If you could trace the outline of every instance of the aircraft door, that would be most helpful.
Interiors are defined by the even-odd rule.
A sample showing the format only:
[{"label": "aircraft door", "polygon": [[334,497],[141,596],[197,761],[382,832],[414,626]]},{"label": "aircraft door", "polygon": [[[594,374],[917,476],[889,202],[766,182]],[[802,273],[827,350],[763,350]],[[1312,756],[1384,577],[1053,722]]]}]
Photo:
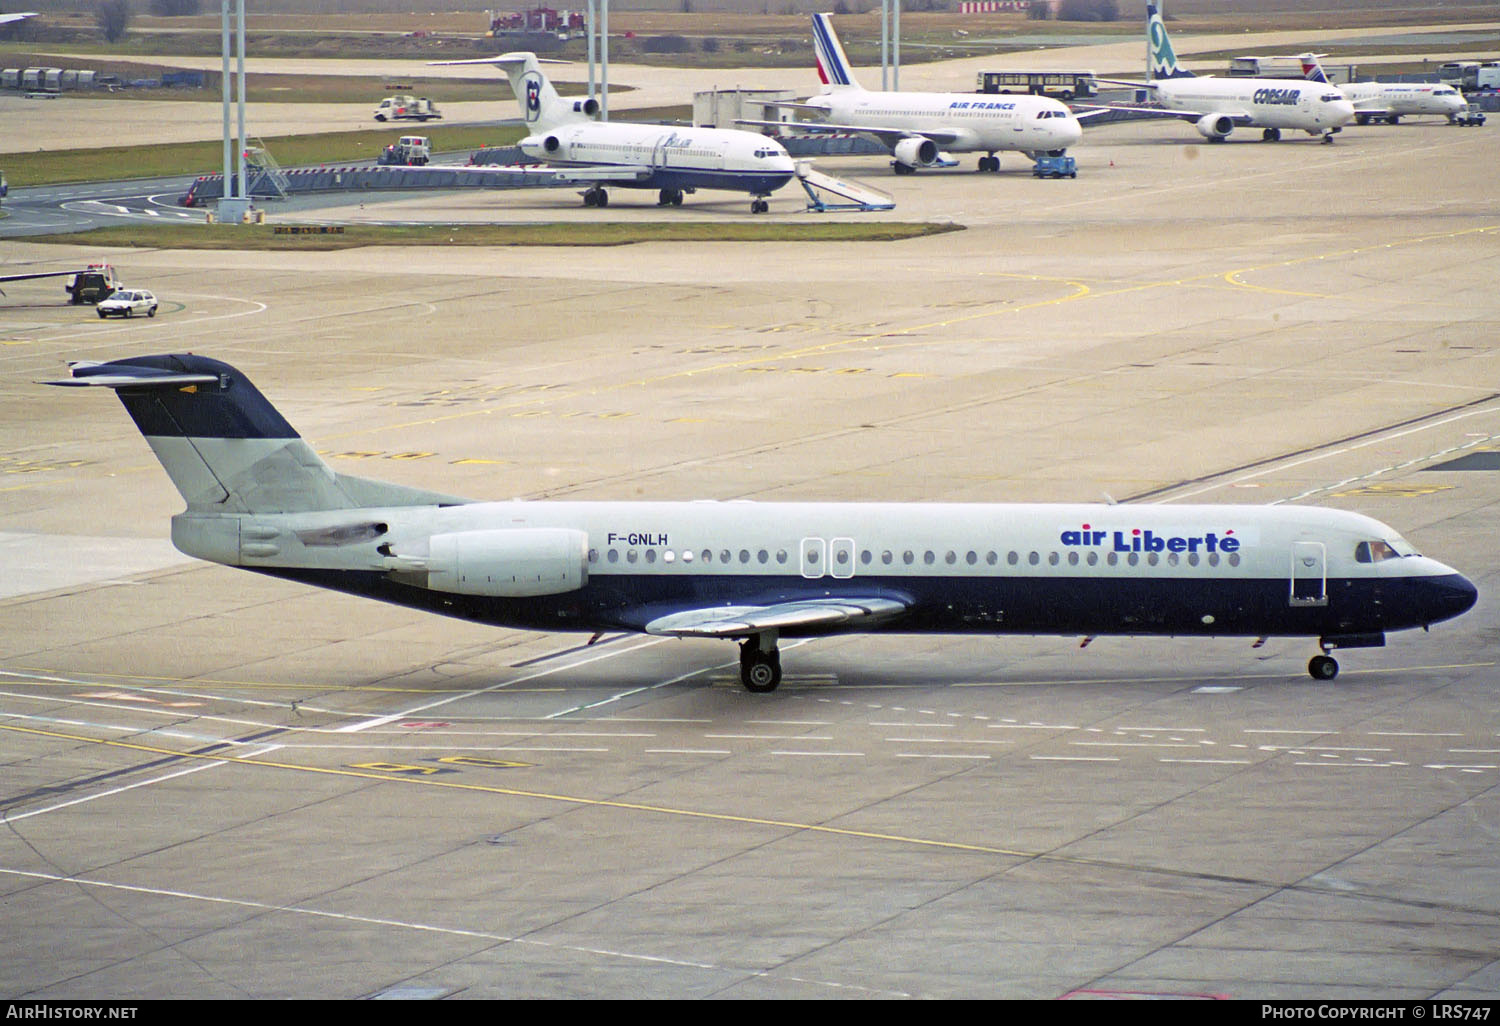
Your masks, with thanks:
[{"label": "aircraft door", "polygon": [[1326,549],[1323,543],[1313,542],[1296,542],[1292,545],[1290,584],[1290,605],[1300,607],[1327,605],[1326,574]]},{"label": "aircraft door", "polygon": [[804,578],[815,579],[822,577],[827,573],[827,546],[824,539],[813,537],[803,538],[800,547],[800,561],[801,573]]}]

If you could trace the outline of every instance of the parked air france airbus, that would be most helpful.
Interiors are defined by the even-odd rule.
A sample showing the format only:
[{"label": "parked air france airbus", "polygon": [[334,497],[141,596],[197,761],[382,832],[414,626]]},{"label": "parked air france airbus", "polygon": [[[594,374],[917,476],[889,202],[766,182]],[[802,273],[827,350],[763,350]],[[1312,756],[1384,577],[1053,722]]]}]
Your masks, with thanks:
[{"label": "parked air france airbus", "polygon": [[823,91],[805,102],[776,104],[818,115],[818,121],[742,122],[817,132],[857,133],[874,137],[893,152],[895,173],[910,174],[917,168],[954,163],[945,151],[987,153],[979,159],[979,171],[999,171],[998,150],[1022,151],[1034,158],[1042,154],[1059,155],[1082,137],[1081,125],[1067,106],[1051,98],[1028,95],[867,91],[858,85],[828,14],[812,15],[814,45]]},{"label": "parked air france airbus", "polygon": [[[1440,115],[1452,121],[1467,105],[1464,96],[1451,85],[1439,82],[1358,82],[1340,86],[1341,90],[1353,105],[1355,122],[1360,125],[1368,124],[1372,119],[1379,118],[1396,125],[1403,115]],[[1317,54],[1304,54],[1300,57],[1305,77],[1314,82],[1327,83],[1328,79],[1319,62]]]},{"label": "parked air france airbus", "polygon": [[1428,626],[1470,609],[1477,589],[1454,569],[1418,554],[1390,528],[1365,516],[1315,507],[677,502],[478,502],[334,473],[241,373],[225,363],[195,355],[160,355],[72,365],[72,377],[51,384],[113,387],[188,505],[172,521],[173,544],[193,557],[488,624],[536,630],[636,632],[739,641],[742,684],[751,691],[772,691],[781,681],[778,638],[864,631],[995,634],[1308,636],[1324,649],[1308,665],[1313,677],[1330,680],[1339,671],[1329,649],[1383,645],[1386,631]]},{"label": "parked air france airbus", "polygon": [[531,52],[517,52],[484,59],[433,63],[499,65],[507,74],[530,133],[519,146],[531,158],[564,170],[568,179],[591,185],[583,195],[585,206],[607,206],[607,182],[626,188],[657,189],[659,205],[681,205],[684,196],[701,188],[745,192],[752,196],[751,212],[761,214],[770,208],[765,198],[791,180],[796,166],[779,142],[758,133],[729,129],[691,128],[595,121],[597,100],[566,101],[558,95]]},{"label": "parked air france airbus", "polygon": [[1100,81],[1152,90],[1157,106],[1104,105],[1111,109],[1151,111],[1194,122],[1199,133],[1211,142],[1221,142],[1237,127],[1260,127],[1265,141],[1279,141],[1282,129],[1301,130],[1331,143],[1333,135],[1354,116],[1354,107],[1338,88],[1325,83],[1313,84],[1304,79],[1219,78],[1195,75],[1179,67],[1164,23],[1154,3],[1147,3],[1147,35],[1151,80],[1145,83],[1106,79]]}]

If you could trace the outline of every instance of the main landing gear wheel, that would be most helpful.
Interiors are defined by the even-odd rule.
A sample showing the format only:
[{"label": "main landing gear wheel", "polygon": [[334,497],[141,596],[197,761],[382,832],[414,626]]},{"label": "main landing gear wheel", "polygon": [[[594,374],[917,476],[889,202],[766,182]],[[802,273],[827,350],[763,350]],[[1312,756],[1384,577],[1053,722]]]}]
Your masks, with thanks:
[{"label": "main landing gear wheel", "polygon": [[915,174],[915,168],[909,165],[898,162],[893,162],[893,172],[898,176]]},{"label": "main landing gear wheel", "polygon": [[585,207],[606,207],[608,204],[608,196],[607,191],[600,187],[596,186],[586,191],[583,195],[583,199]]},{"label": "main landing gear wheel", "polygon": [[659,195],[658,206],[681,206],[683,202],[684,194],[681,189],[671,188],[664,188],[659,191]]},{"label": "main landing gear wheel", "polygon": [[742,643],[740,656],[742,685],[751,693],[769,693],[775,691],[781,682],[782,676],[778,650],[773,648],[768,651],[761,650],[755,638]]},{"label": "main landing gear wheel", "polygon": [[1000,168],[1000,161],[998,157],[994,155],[979,157],[978,168],[979,172],[998,172]]},{"label": "main landing gear wheel", "polygon": [[750,208],[752,214],[760,214],[768,212],[769,208],[768,200],[761,198],[753,199]]},{"label": "main landing gear wheel", "polygon": [[1308,671],[1311,677],[1317,680],[1326,681],[1333,680],[1338,675],[1339,665],[1334,658],[1325,654],[1313,657],[1308,664]]},{"label": "main landing gear wheel", "polygon": [[1272,142],[1280,141],[1281,137],[1280,130],[1276,128],[1268,128],[1263,131],[1263,141]]}]

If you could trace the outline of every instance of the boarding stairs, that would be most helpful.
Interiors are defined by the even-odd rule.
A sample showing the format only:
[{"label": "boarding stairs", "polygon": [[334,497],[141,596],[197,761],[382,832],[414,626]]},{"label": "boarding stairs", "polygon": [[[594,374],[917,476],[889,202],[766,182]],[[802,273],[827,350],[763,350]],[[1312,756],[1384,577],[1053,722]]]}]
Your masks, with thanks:
[{"label": "boarding stairs", "polygon": [[[808,212],[850,211],[873,211],[892,210],[895,205],[892,194],[868,185],[827,175],[814,169],[810,161],[796,161],[796,177],[809,197]],[[836,197],[832,203],[825,197]]]},{"label": "boarding stairs", "polygon": [[249,186],[247,195],[266,196],[285,199],[288,193],[289,180],[284,170],[266,148],[261,139],[252,139],[245,149],[246,175]]}]

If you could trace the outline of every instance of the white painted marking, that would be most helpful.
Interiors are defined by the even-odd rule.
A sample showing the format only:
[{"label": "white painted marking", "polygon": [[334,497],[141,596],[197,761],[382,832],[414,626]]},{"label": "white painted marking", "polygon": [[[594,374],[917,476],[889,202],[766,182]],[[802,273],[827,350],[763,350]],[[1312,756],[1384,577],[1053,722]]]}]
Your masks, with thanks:
[{"label": "white painted marking", "polygon": [[1162,757],[1158,761],[1163,763],[1186,764],[1227,765],[1253,765],[1252,760],[1216,759],[1183,759]]},{"label": "white painted marking", "polygon": [[909,738],[884,738],[883,740],[889,743],[955,744],[960,745],[1008,745],[1014,743],[1008,740],[983,740],[959,738],[924,738],[913,737]]}]

